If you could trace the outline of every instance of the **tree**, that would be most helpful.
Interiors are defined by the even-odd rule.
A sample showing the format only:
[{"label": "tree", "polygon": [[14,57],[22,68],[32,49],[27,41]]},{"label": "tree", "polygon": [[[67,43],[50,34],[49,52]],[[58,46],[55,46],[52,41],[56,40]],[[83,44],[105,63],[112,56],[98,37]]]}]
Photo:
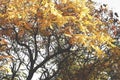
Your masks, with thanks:
[{"label": "tree", "polygon": [[[59,72],[61,72],[62,66],[66,60],[77,52],[79,55],[80,53],[76,51],[87,49],[85,50],[89,52],[94,52],[95,57],[96,56],[100,59],[105,57],[106,56],[105,51],[101,49],[101,45],[105,45],[111,49],[111,51],[118,50],[115,54],[119,53],[119,52],[119,48],[113,44],[114,40],[108,33],[106,29],[102,27],[106,24],[103,23],[105,22],[96,17],[92,8],[93,7],[92,3],[89,7],[88,4],[90,4],[90,1],[82,0],[71,0],[73,1],[67,0],[2,0],[0,3],[0,21],[1,19],[0,26],[0,33],[1,33],[0,37],[2,37],[6,39],[9,43],[10,49],[6,50],[7,54],[11,56],[13,56],[12,61],[11,68],[12,74],[11,79],[14,80],[15,78],[16,77],[22,79],[31,80],[34,75],[34,74],[38,72],[40,80],[44,79],[45,80],[49,80],[53,78],[58,75]],[[27,75],[22,76],[16,74],[21,73],[25,74]]]},{"label": "tree", "polygon": [[9,67],[7,66],[9,66],[11,61],[9,60],[13,57],[9,55],[7,55],[6,51],[8,48],[9,50],[8,45],[6,40],[1,38],[0,40],[0,76],[1,76],[0,79],[2,79],[4,77],[2,76],[1,75],[5,75],[6,73],[10,73],[11,71]]},{"label": "tree", "polygon": [[[58,77],[58,80],[60,79],[63,80],[63,79],[66,80],[99,80],[97,79],[104,80],[111,79],[113,80],[120,79],[120,77],[117,75],[120,73],[119,62],[120,58],[119,53],[117,54],[115,53],[119,52],[119,48],[117,48],[115,52],[112,52],[109,48],[105,46],[107,44],[103,44],[101,47],[102,50],[106,52],[107,55],[105,57],[99,58],[93,53],[95,51],[87,51],[86,47],[79,48],[77,48],[82,50],[78,50],[75,55],[71,55],[71,58],[70,56],[68,60],[63,63],[64,64],[62,68]],[[89,7],[95,10],[93,11],[96,11],[92,13],[94,13],[93,15],[101,20],[104,24],[104,26],[108,32],[111,36],[111,37],[115,38],[115,43],[118,47],[119,45],[118,37],[119,35],[119,23],[120,25],[118,18],[112,10],[107,9],[107,5],[105,4],[102,5],[101,4],[99,9],[96,9],[92,7]]]}]

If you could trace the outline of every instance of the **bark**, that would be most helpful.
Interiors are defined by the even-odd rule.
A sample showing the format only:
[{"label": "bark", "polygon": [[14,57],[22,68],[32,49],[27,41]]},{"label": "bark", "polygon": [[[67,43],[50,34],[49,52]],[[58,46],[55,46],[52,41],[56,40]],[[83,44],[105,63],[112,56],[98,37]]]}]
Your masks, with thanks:
[{"label": "bark", "polygon": [[29,72],[28,76],[26,80],[31,80],[34,74],[34,71],[32,70],[30,71]]}]

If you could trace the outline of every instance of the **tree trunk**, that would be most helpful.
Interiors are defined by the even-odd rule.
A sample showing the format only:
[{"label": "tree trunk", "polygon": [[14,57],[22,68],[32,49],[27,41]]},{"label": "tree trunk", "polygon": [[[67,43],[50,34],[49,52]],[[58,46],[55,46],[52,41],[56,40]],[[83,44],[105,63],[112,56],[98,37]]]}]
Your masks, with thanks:
[{"label": "tree trunk", "polygon": [[34,74],[34,71],[29,71],[29,72],[28,76],[26,80],[31,80]]},{"label": "tree trunk", "polygon": [[14,79],[16,75],[16,73],[13,73],[11,80],[15,80]]}]

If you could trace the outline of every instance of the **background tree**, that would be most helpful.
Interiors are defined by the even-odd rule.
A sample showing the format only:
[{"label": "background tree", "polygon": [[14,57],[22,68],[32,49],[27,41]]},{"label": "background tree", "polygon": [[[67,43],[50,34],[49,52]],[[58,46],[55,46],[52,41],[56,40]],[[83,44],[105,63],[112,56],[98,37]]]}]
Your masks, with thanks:
[{"label": "background tree", "polygon": [[6,50],[8,50],[9,49],[7,41],[3,38],[0,38],[0,77],[1,75],[0,80],[1,79],[5,76],[1,76],[4,75],[7,73],[9,73],[7,74],[11,73],[11,71],[9,67],[11,61],[9,60],[13,57],[9,55],[7,55]]},{"label": "background tree", "polygon": [[[17,79],[17,78],[22,80],[26,79],[27,80],[31,80],[34,76],[34,74],[40,74],[39,79],[42,80],[49,80],[55,78],[59,74],[60,74],[62,70],[68,70],[70,75],[71,64],[78,65],[75,69],[79,69],[78,63],[82,63],[80,62],[74,62],[72,61],[77,61],[78,57],[84,62],[80,65],[84,66],[80,68],[84,69],[77,73],[84,77],[86,74],[86,70],[88,74],[88,69],[90,69],[89,71],[92,69],[83,65],[90,65],[91,62],[95,69],[96,67],[93,65],[101,64],[103,58],[107,58],[107,53],[100,47],[104,44],[106,48],[109,48],[112,52],[116,51],[114,55],[119,54],[119,48],[112,43],[116,41],[108,34],[108,30],[104,27],[106,22],[104,23],[103,19],[99,19],[103,17],[100,16],[103,14],[99,14],[95,15],[94,12],[96,13],[92,5],[89,0],[88,1],[84,0],[30,0],[2,0],[0,3],[1,8],[0,13],[0,33],[1,33],[0,37],[4,38],[8,41],[9,47],[10,49],[6,50],[7,54],[14,57],[10,60],[12,60],[11,69],[12,73],[11,78],[12,80]],[[84,60],[86,58],[91,58],[92,54],[94,60],[91,60],[89,64],[89,62]],[[65,62],[69,64],[69,68],[63,68],[64,64],[66,66]],[[89,79],[88,78],[88,77],[84,78],[78,78],[84,80]],[[70,78],[66,78],[66,80],[72,79]],[[78,75],[77,74],[76,71],[74,74]],[[83,53],[86,52],[86,54]],[[89,6],[87,5],[90,4]]]},{"label": "background tree", "polygon": [[[106,52],[107,55],[105,57],[99,58],[94,54],[94,50],[90,52],[91,51],[86,51],[88,50],[84,47],[80,48],[77,48],[82,50],[78,50],[75,55],[73,55],[67,59],[68,60],[64,62],[64,66],[62,68],[59,76],[58,79],[65,80],[96,80],[100,79],[101,80],[106,79],[104,80],[111,79],[113,80],[120,79],[119,75],[118,77],[120,71],[119,64],[120,57],[118,52],[119,48],[114,52],[108,47],[106,47],[106,44],[103,44],[101,47],[102,50]],[[92,13],[95,13],[92,15],[98,18],[102,21],[104,25],[102,26],[111,36],[111,37],[115,38],[115,43],[118,47],[119,45],[119,40],[118,42],[119,34],[119,24],[118,16],[115,15],[118,13],[115,13],[111,10],[109,10],[107,4],[103,4],[102,6],[101,4],[99,9],[95,9],[94,7],[90,6],[91,9],[92,7]],[[92,3],[94,2],[89,2]]]}]

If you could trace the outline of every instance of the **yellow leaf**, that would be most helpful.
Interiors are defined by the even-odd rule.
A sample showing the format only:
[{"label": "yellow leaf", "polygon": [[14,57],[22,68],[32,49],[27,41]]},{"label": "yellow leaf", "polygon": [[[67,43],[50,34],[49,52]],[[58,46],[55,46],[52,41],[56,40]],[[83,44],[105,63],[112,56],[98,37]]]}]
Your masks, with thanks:
[{"label": "yellow leaf", "polygon": [[62,3],[66,3],[68,1],[66,0],[61,0]]},{"label": "yellow leaf", "polygon": [[94,50],[95,48],[96,53],[97,51],[97,56],[99,57],[103,57],[102,56],[104,52],[101,50],[100,49],[98,46],[91,45]]},{"label": "yellow leaf", "polygon": [[53,29],[53,26],[51,25],[50,24],[50,29],[54,30]]},{"label": "yellow leaf", "polygon": [[72,37],[72,35],[70,34],[65,34],[67,33],[63,34],[68,37]]}]

